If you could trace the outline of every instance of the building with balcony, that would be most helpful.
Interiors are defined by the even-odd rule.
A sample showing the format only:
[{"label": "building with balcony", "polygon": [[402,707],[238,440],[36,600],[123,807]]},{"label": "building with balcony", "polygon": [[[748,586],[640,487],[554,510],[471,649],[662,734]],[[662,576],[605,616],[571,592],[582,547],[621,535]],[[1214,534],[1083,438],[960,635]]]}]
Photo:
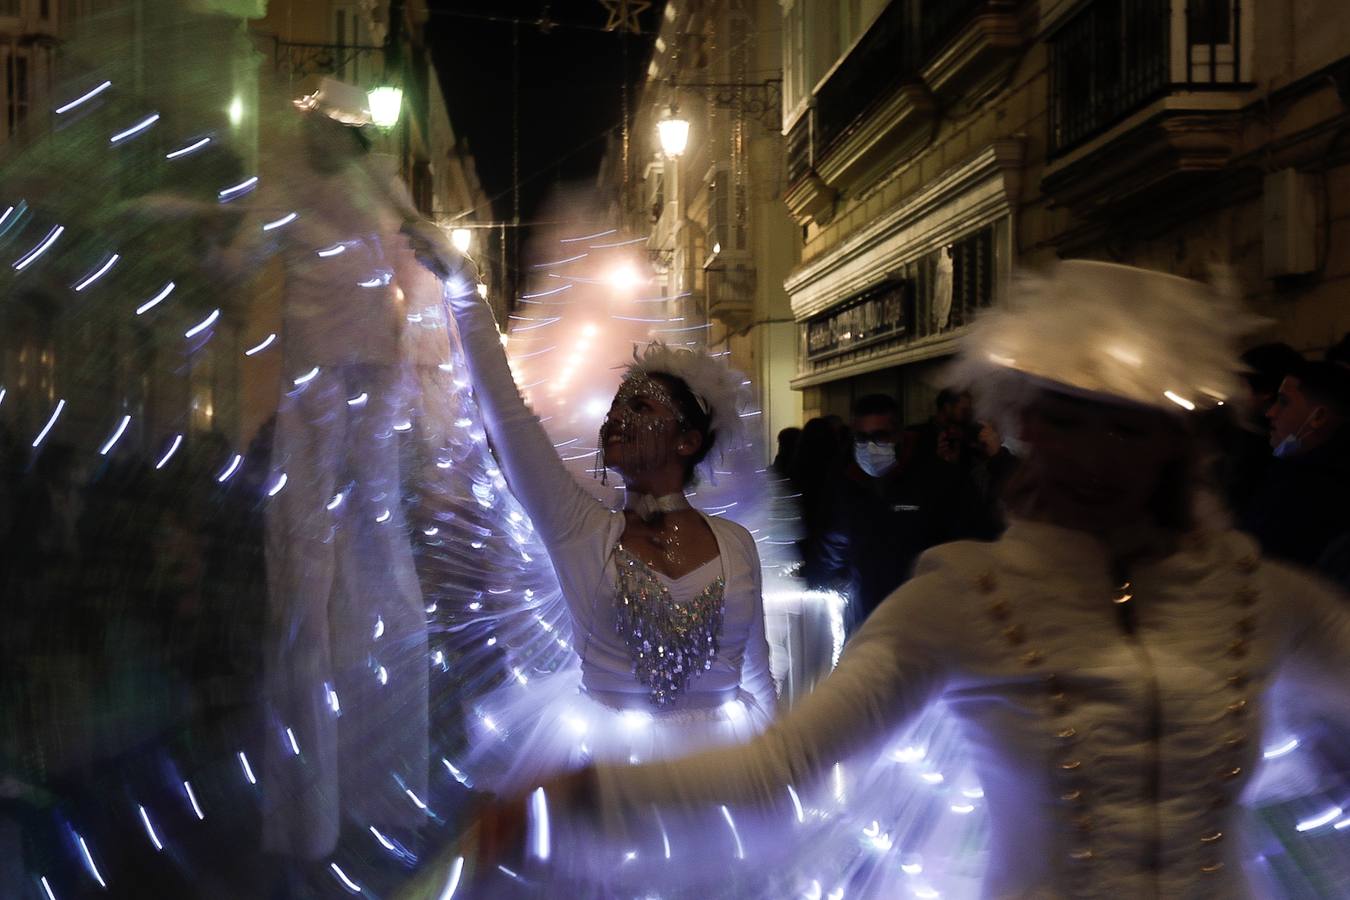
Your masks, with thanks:
[{"label": "building with balcony", "polygon": [[[672,314],[685,320],[689,340],[728,355],[729,363],[752,379],[766,443],[781,428],[800,424],[800,396],[788,386],[795,365],[793,323],[782,281],[798,260],[800,238],[781,200],[784,190],[781,127],[781,56],[776,33],[778,10],[773,0],[692,0],[668,4],[633,115],[628,198],[624,199],[626,221],[635,234],[644,234],[660,287],[674,300]],[[658,136],[658,122],[673,115],[689,122],[688,145],[679,155],[665,154]]]},{"label": "building with balcony", "polygon": [[1250,305],[1277,324],[1255,340],[1282,339],[1311,352],[1328,346],[1350,327],[1350,309],[1340,299],[1350,272],[1350,167],[1344,129],[1350,92],[1350,48],[1333,2],[1234,0],[856,0],[846,3],[782,0],[787,205],[803,232],[802,262],[785,279],[798,332],[794,387],[803,391],[806,414],[844,413],[855,396],[880,390],[900,398],[907,420],[925,419],[956,340],[980,309],[994,303],[1011,268],[1070,256],[1120,261],[1203,278],[1215,263],[1234,266]]}]

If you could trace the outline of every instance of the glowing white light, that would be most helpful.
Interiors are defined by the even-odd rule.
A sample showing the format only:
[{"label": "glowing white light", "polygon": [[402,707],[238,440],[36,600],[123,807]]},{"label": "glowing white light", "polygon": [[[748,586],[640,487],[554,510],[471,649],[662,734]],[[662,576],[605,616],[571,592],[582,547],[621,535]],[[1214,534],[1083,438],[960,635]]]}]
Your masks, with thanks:
[{"label": "glowing white light", "polygon": [[320,373],[320,368],[316,366],[308,372],[292,380],[295,386],[306,384],[314,379]]},{"label": "glowing white light", "polygon": [[382,686],[388,684],[389,677],[387,669],[382,665],[376,669],[376,678]]},{"label": "glowing white light", "polygon": [[267,496],[272,497],[276,496],[286,485],[288,481],[287,473],[282,472],[273,485],[267,490]]},{"label": "glowing white light", "polygon": [[236,454],[227,467],[217,478],[218,483],[223,483],[229,479],[239,468],[243,460],[243,455]]},{"label": "glowing white light", "polygon": [[1188,399],[1169,390],[1164,392],[1164,395],[1167,399],[1186,410],[1192,411],[1196,408],[1194,403]]},{"label": "glowing white light", "polygon": [[286,733],[291,751],[296,756],[300,756],[300,749],[295,735],[292,729],[288,726]]},{"label": "glowing white light", "polygon": [[391,426],[393,431],[401,433],[411,430],[413,424],[408,420],[404,420]]},{"label": "glowing white light", "polygon": [[201,322],[186,331],[184,337],[190,339],[208,328],[212,325],[219,319],[220,313],[220,309],[216,309]]},{"label": "glowing white light", "polygon": [[204,813],[189,782],[184,781],[183,785],[186,795],[190,802],[194,813],[200,821],[205,819]]},{"label": "glowing white light", "polygon": [[636,268],[631,264],[621,264],[607,274],[605,281],[617,290],[626,292],[633,290],[641,284],[642,279]]},{"label": "glowing white light", "polygon": [[91,285],[105,274],[119,261],[120,256],[114,252],[97,270],[88,276],[74,287],[75,292],[80,292]]},{"label": "glowing white light", "polygon": [[1296,831],[1303,832],[1315,829],[1330,823],[1344,815],[1341,807],[1334,807],[1318,815],[1300,822],[1296,826]]},{"label": "glowing white light", "polygon": [[456,857],[450,868],[450,872],[445,887],[439,895],[437,900],[452,900],[459,886],[462,875],[464,863],[464,857],[460,856]]},{"label": "glowing white light", "polygon": [[316,251],[317,255],[324,258],[331,257],[343,253],[347,248],[344,244],[338,243],[330,247]]},{"label": "glowing white light", "polygon": [[940,784],[945,780],[943,774],[936,772],[927,772],[920,775],[921,779],[927,783],[932,784]]},{"label": "glowing white light", "polygon": [[391,517],[391,512],[387,507],[378,515],[375,518],[376,523],[382,524],[388,521]]},{"label": "glowing white light", "polygon": [[397,124],[400,116],[403,97],[401,88],[385,86],[373,89],[367,93],[372,125],[383,128],[390,128]]},{"label": "glowing white light", "polygon": [[482,299],[487,299],[488,293],[488,287],[486,283],[480,282],[477,285],[477,292]]},{"label": "glowing white light", "polygon": [[433,527],[427,528],[423,530],[424,535],[431,537],[436,536],[439,532],[439,528],[434,526]]},{"label": "glowing white light", "polygon": [[451,230],[450,238],[452,245],[461,253],[468,253],[472,242],[472,231],[467,228],[455,228]]},{"label": "glowing white light", "polygon": [[258,184],[259,179],[256,175],[244,180],[244,181],[232,186],[226,188],[218,192],[218,198],[221,200],[227,200],[246,192],[250,190]]},{"label": "glowing white light", "polygon": [[63,114],[75,108],[92,99],[105,91],[112,86],[112,81],[104,81],[83,95],[59,107],[54,110],[56,114]]},{"label": "glowing white light", "polygon": [[326,693],[327,703],[334,714],[340,715],[341,711],[341,707],[339,697],[335,690],[328,686]]},{"label": "glowing white light", "polygon": [[379,831],[376,827],[372,825],[369,830],[379,843],[387,850],[393,852],[397,851],[395,845]]},{"label": "glowing white light", "polygon": [[177,433],[168,449],[155,466],[156,470],[162,469],[168,462],[180,447],[183,440],[183,435]]},{"label": "glowing white light", "polygon": [[377,616],[377,621],[374,627],[373,638],[377,640],[381,638],[385,632],[385,625],[382,616]]},{"label": "glowing white light", "polygon": [[798,823],[804,822],[804,810],[799,797],[793,786],[788,785],[787,790],[790,796],[794,809],[795,816]]},{"label": "glowing white light", "polygon": [[532,834],[531,849],[534,857],[542,861],[548,861],[550,854],[550,827],[547,803],[543,788],[539,787],[532,792],[530,798],[530,830]]},{"label": "glowing white light", "polygon": [[51,416],[32,443],[32,448],[37,448],[46,437],[54,425],[64,408],[65,404],[64,399],[60,399],[57,404]]},{"label": "glowing white light", "polygon": [[138,806],[141,820],[150,840],[157,851],[163,851],[163,845],[158,836],[153,826],[144,805]]},{"label": "glowing white light", "polygon": [[110,143],[116,144],[123,140],[141,133],[153,126],[160,118],[159,113],[154,113],[124,131],[115,134],[110,137]]},{"label": "glowing white light", "polygon": [[657,123],[658,136],[660,144],[666,157],[677,158],[685,152],[688,143],[690,127],[689,121],[674,115],[673,111]]},{"label": "glowing white light", "polygon": [[1350,826],[1350,817],[1340,820],[1334,824],[1333,828],[1337,830],[1342,830]]},{"label": "glowing white light", "polygon": [[411,789],[405,789],[405,793],[419,810],[425,811],[427,807],[426,803],[419,798]]},{"label": "glowing white light", "polygon": [[49,249],[64,232],[64,226],[56,226],[31,250],[12,265],[16,271],[22,271],[34,262]]},{"label": "glowing white light", "polygon": [[1301,744],[1297,738],[1290,738],[1287,742],[1263,752],[1264,759],[1274,759],[1286,755],[1296,749]]},{"label": "glowing white light", "polygon": [[879,822],[874,819],[871,824],[863,829],[863,834],[867,839],[872,848],[880,852],[884,852],[890,850],[893,845],[893,841],[889,834],[881,830]]},{"label": "glowing white light", "polygon": [[248,782],[252,785],[257,785],[257,779],[253,772],[249,761],[244,751],[238,751],[237,756],[244,774]]},{"label": "glowing white light", "polygon": [[362,893],[360,886],[350,879],[344,871],[340,868],[336,862],[332,862],[329,866],[334,875],[343,885],[349,892],[356,894]]},{"label": "glowing white light", "polygon": [[280,228],[294,221],[298,218],[298,213],[293,211],[278,219],[265,223],[261,227],[262,231],[266,232]]},{"label": "glowing white light", "polygon": [[43,888],[44,892],[49,900],[56,900],[56,897],[46,877],[43,875],[40,879],[40,883]]},{"label": "glowing white light", "polygon": [[117,442],[123,435],[131,420],[131,415],[124,415],[112,434],[99,451],[99,455],[105,456],[110,452]]},{"label": "glowing white light", "polygon": [[892,757],[895,761],[903,763],[911,763],[919,761],[925,758],[926,754],[926,749],[920,747],[908,746],[892,753]]},{"label": "glowing white light", "polygon": [[962,814],[968,814],[974,811],[975,807],[973,804],[953,804],[949,807],[953,813]]},{"label": "glowing white light", "polygon": [[358,286],[369,288],[379,287],[384,286],[385,283],[382,277],[376,276],[365,281],[358,282]]},{"label": "glowing white light", "polygon": [[245,351],[245,355],[251,357],[261,352],[266,349],[274,343],[277,337],[276,333],[270,333],[263,341],[251,348]]},{"label": "glowing white light", "polygon": [[941,897],[940,893],[934,889],[929,887],[919,887],[914,890],[915,897],[925,900],[936,900]]},{"label": "glowing white light", "polygon": [[87,870],[100,886],[106,889],[107,884],[97,867],[84,837],[77,834],[78,843],[80,847],[82,856]]},{"label": "glowing white light", "polygon": [[363,392],[355,397],[351,398],[346,401],[348,406],[355,407],[359,407],[364,405],[367,401],[369,397],[368,392]]},{"label": "glowing white light", "polygon": [[5,398],[7,394],[7,389],[3,387],[0,387],[0,403],[2,403]]},{"label": "glowing white light", "polygon": [[138,307],[135,312],[138,316],[143,314],[156,306],[169,296],[174,290],[176,286],[174,282],[170,281],[164,286],[159,293]]},{"label": "glowing white light", "polygon": [[721,805],[720,810],[731,831],[735,844],[735,858],[743,860],[745,857],[744,850],[736,825],[728,808],[726,805]]},{"label": "glowing white light", "polygon": [[335,510],[342,503],[345,498],[345,494],[343,492],[339,492],[334,495],[326,505],[326,509],[330,511]]},{"label": "glowing white light", "polygon": [[924,867],[919,863],[902,863],[900,867],[905,874],[913,876],[922,873]]},{"label": "glowing white light", "polygon": [[457,782],[466,786],[471,786],[467,775],[451,763],[448,759],[442,758],[442,762],[447,769]]},{"label": "glowing white light", "polygon": [[204,137],[196,141],[183,147],[166,154],[166,159],[172,160],[190,154],[212,142],[210,137]]},{"label": "glowing white light", "polygon": [[962,795],[970,799],[979,799],[984,797],[984,791],[980,788],[975,788],[973,789],[965,789],[961,791]]},{"label": "glowing white light", "polygon": [[624,863],[635,861],[638,855],[636,851],[629,851],[624,854]]},{"label": "glowing white light", "polygon": [[231,125],[238,127],[242,122],[244,114],[244,109],[242,97],[235,96],[231,101],[227,109],[227,114]]}]

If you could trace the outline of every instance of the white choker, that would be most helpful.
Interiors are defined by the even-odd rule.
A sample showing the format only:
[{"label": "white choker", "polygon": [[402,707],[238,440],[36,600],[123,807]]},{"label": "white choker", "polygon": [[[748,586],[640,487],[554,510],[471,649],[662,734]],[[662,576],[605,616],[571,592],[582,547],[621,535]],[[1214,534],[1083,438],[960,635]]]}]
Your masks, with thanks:
[{"label": "white choker", "polygon": [[657,497],[648,494],[632,492],[626,496],[626,507],[631,510],[645,522],[650,522],[664,514],[691,508],[690,504],[683,492],[676,492]]}]

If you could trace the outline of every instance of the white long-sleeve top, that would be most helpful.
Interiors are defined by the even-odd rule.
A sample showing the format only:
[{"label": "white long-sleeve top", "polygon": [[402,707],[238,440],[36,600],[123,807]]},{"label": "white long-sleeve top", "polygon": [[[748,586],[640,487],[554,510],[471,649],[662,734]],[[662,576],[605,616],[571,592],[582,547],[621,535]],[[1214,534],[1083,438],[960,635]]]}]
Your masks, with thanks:
[{"label": "white long-sleeve top", "polygon": [[[587,692],[611,707],[649,709],[647,688],[635,678],[630,652],[617,626],[619,609],[614,551],[626,526],[623,512],[606,509],[580,487],[562,463],[538,419],[530,411],[517,391],[490,310],[474,296],[461,296],[451,303],[473,382],[474,392],[503,473],[549,552],[574,627],[574,645],[581,659],[583,685]],[[747,695],[769,716],[776,707],[776,692],[770,672],[761,593],[762,575],[755,541],[746,529],[726,519],[704,516],[716,539],[725,586],[723,617],[717,652],[710,668],[691,680],[683,696],[666,709],[708,708]]]},{"label": "white long-sleeve top", "polygon": [[809,784],[841,759],[881,747],[888,735],[940,695],[961,722],[983,789],[991,825],[992,854],[983,893],[996,898],[1103,897],[1229,898],[1250,896],[1233,837],[1239,795],[1260,757],[1261,705],[1274,675],[1288,662],[1315,674],[1305,684],[1328,690],[1343,716],[1350,663],[1350,616],[1332,589],[1284,566],[1258,560],[1252,541],[1232,531],[1195,539],[1170,558],[1137,568],[1122,594],[1103,545],[1084,533],[1017,521],[998,543],[952,543],[924,554],[916,577],[885,600],[847,647],[836,671],[811,695],[747,746],[712,750],[681,760],[634,767],[600,766],[593,801],[604,828],[620,833],[654,804],[690,809],[712,802],[765,808],[782,802],[786,785]]}]

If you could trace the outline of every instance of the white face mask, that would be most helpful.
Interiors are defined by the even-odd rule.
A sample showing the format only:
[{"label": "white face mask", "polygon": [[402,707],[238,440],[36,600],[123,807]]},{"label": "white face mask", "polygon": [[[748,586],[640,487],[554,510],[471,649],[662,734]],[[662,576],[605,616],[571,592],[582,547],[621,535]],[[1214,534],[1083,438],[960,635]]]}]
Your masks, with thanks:
[{"label": "white face mask", "polygon": [[1302,438],[1309,423],[1318,410],[1314,409],[1296,431],[1286,436],[1273,450],[1274,457],[1285,458],[1296,455],[1302,447]]},{"label": "white face mask", "polygon": [[872,477],[880,477],[893,468],[897,461],[895,450],[896,445],[892,442],[868,442],[854,444],[855,459],[860,468],[868,475]]}]

